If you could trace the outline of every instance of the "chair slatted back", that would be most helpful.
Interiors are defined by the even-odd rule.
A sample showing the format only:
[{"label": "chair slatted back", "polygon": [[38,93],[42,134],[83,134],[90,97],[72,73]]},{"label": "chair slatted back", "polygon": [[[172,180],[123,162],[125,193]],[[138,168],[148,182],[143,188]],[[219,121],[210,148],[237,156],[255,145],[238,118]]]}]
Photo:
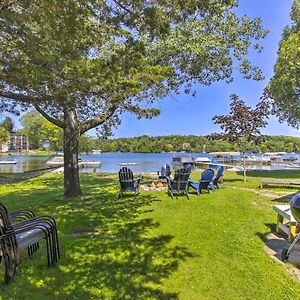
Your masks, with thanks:
[{"label": "chair slatted back", "polygon": [[165,167],[166,175],[168,178],[171,174],[171,168],[169,164],[166,164]]},{"label": "chair slatted back", "polygon": [[171,183],[171,187],[173,191],[174,190],[178,192],[183,191],[187,191],[188,184],[188,180],[190,175],[190,172],[185,172],[187,171],[183,168],[175,172],[174,178]]},{"label": "chair slatted back", "polygon": [[223,166],[219,166],[217,170],[216,178],[218,179],[223,175],[224,171],[224,167]]},{"label": "chair slatted back", "polygon": [[209,182],[213,179],[214,173],[215,172],[211,169],[206,169],[201,175],[201,181],[204,181]]},{"label": "chair slatted back", "polygon": [[166,167],[166,165],[163,165],[161,168],[160,177],[166,177],[167,172]]},{"label": "chair slatted back", "polygon": [[133,173],[130,169],[126,167],[122,167],[119,172],[119,180],[121,188],[121,190],[127,190],[134,189],[134,178]]},{"label": "chair slatted back", "polygon": [[215,177],[213,180],[214,187],[215,185],[218,189],[219,188],[219,184],[218,183],[220,179],[223,175],[224,171],[224,167],[223,166],[219,166],[221,167],[218,167],[216,176]]},{"label": "chair slatted back", "polygon": [[185,164],[184,167],[185,171],[188,173],[190,173],[192,169],[192,164],[188,163],[189,164]]}]

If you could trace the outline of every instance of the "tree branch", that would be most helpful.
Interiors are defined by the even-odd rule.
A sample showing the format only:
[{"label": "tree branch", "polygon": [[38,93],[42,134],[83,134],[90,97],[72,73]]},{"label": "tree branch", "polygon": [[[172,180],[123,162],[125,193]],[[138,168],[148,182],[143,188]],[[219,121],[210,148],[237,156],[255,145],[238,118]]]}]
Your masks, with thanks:
[{"label": "tree branch", "polygon": [[30,104],[38,102],[44,102],[45,100],[49,100],[53,101],[53,98],[49,96],[43,96],[42,99],[27,95],[25,95],[17,93],[10,92],[6,92],[0,89],[0,97],[2,97],[17,101]]},{"label": "tree branch", "polygon": [[80,128],[80,134],[82,134],[87,131],[98,126],[102,124],[110,118],[115,112],[118,108],[118,106],[116,105],[111,106],[108,111],[104,113],[99,116],[89,120],[87,120],[81,123]]},{"label": "tree branch", "polygon": [[113,0],[114,3],[117,4],[117,5],[128,13],[131,14],[133,14],[133,12],[118,1],[117,0]]},{"label": "tree branch", "polygon": [[50,122],[57,126],[61,128],[64,128],[65,126],[63,122],[58,119],[56,119],[47,114],[47,113],[36,104],[33,104],[34,108],[45,118]]}]

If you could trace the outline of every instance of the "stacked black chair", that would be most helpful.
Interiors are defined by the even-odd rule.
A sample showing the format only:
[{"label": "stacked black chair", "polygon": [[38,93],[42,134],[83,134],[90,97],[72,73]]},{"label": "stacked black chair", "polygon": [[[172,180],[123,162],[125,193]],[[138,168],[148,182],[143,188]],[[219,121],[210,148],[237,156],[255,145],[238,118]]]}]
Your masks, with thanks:
[{"label": "stacked black chair", "polygon": [[133,192],[135,193],[135,197],[138,195],[139,191],[140,178],[134,178],[133,172],[128,168],[126,167],[122,167],[119,172],[119,177],[120,189],[118,198],[120,198],[123,193],[128,192]]},{"label": "stacked black chair", "polygon": [[51,216],[45,216],[35,217],[28,211],[23,210],[18,212],[12,213],[12,217],[16,216],[24,220],[20,222],[13,224],[11,220],[11,217],[6,208],[1,202],[0,204],[0,235],[1,257],[3,259],[5,268],[5,274],[4,281],[6,285],[11,282],[16,274],[20,261],[20,249],[24,248],[28,248],[28,254],[31,255],[40,247],[38,243],[42,240],[46,240],[48,266],[52,266],[57,262],[60,257],[58,240],[56,222]]},{"label": "stacked black chair", "polygon": [[201,177],[199,181],[195,181],[189,180],[188,186],[196,190],[197,195],[199,196],[202,190],[205,189],[209,192],[209,189],[212,188],[211,185],[212,180],[214,176],[214,171],[211,169],[206,169],[201,175]]},{"label": "stacked black chair", "polygon": [[175,172],[174,177],[174,179],[169,180],[168,183],[168,192],[171,196],[173,200],[174,198],[174,193],[178,194],[182,194],[186,196],[189,200],[188,191],[188,184],[189,180],[190,172],[186,171],[185,167]]}]

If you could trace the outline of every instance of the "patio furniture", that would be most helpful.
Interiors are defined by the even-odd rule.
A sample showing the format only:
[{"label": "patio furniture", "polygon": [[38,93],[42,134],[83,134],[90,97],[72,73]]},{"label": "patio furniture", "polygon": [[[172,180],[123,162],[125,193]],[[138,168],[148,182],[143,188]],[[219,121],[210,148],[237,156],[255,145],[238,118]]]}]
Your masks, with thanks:
[{"label": "patio furniture", "polygon": [[211,182],[213,178],[214,174],[214,171],[211,169],[206,169],[201,175],[201,177],[199,181],[195,181],[189,180],[188,185],[188,187],[190,187],[197,191],[196,192],[198,196],[200,195],[202,190],[205,189],[209,192],[209,188],[213,188],[211,186]]},{"label": "patio furniture", "polygon": [[191,173],[193,165],[189,163],[188,163],[183,166],[183,167],[187,173]]},{"label": "patio furniture", "polygon": [[221,178],[222,177],[224,172],[224,168],[223,166],[219,166],[217,170],[217,172],[215,176],[214,176],[212,181],[211,182],[211,187],[214,191],[216,188],[219,189],[219,182]]},{"label": "patio furniture", "polygon": [[164,179],[169,180],[171,175],[171,169],[169,164],[166,164],[161,167],[161,171],[159,172],[158,170],[157,174],[158,172],[158,178],[160,179]]},{"label": "patio furniture", "polygon": [[11,282],[16,274],[20,261],[20,249],[27,248],[30,256],[37,250],[38,244],[41,240],[46,240],[48,266],[52,266],[57,262],[60,257],[56,224],[55,220],[49,216],[45,216],[35,217],[13,224],[12,223],[10,215],[4,205],[0,202],[0,238],[1,253],[0,260],[2,260],[3,258],[5,270],[4,283],[7,284]]},{"label": "patio furniture", "polygon": [[288,261],[290,253],[298,241],[300,237],[299,230],[298,232],[299,227],[300,217],[300,193],[297,193],[292,199],[289,204],[291,204],[289,206],[290,212],[295,222],[296,227],[294,229],[292,235],[293,233],[293,238],[295,235],[295,238],[291,244],[288,249],[283,249],[282,252],[281,256],[283,261],[286,262]]},{"label": "patio furniture", "polygon": [[184,167],[181,169],[175,172],[174,179],[169,180],[168,183],[168,193],[172,194],[171,195],[172,199],[174,199],[174,193],[178,194],[182,194],[185,195],[189,200],[188,191],[188,179],[189,181],[190,172],[187,172]]},{"label": "patio furniture", "polygon": [[119,177],[120,189],[118,197],[119,199],[123,193],[128,192],[133,192],[135,193],[135,197],[138,195],[139,191],[140,178],[134,178],[133,172],[128,168],[126,167],[122,167],[119,172]]},{"label": "patio furniture", "polygon": [[260,185],[260,187],[261,189],[268,186],[276,186],[293,187],[298,187],[300,184],[300,180],[294,179],[262,179]]},{"label": "patio furniture", "polygon": [[35,213],[31,210],[27,208],[21,208],[23,209],[16,210],[9,213],[10,215],[10,217],[13,223],[34,218],[35,217]]},{"label": "patio furniture", "polygon": [[296,236],[299,230],[297,223],[292,214],[290,209],[290,205],[275,205],[274,204],[273,209],[277,214],[276,232],[279,233],[283,232],[287,234],[288,235],[288,239],[291,243],[292,242]]}]

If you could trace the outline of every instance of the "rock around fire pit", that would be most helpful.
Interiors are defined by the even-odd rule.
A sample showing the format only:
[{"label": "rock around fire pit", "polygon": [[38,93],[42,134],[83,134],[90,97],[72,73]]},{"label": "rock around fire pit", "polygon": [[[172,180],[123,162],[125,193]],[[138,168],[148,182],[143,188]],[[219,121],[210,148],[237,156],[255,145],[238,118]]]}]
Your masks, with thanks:
[{"label": "rock around fire pit", "polygon": [[167,182],[157,181],[151,181],[153,182],[142,184],[140,187],[141,189],[146,191],[153,190],[157,191],[166,190],[167,188]]}]

